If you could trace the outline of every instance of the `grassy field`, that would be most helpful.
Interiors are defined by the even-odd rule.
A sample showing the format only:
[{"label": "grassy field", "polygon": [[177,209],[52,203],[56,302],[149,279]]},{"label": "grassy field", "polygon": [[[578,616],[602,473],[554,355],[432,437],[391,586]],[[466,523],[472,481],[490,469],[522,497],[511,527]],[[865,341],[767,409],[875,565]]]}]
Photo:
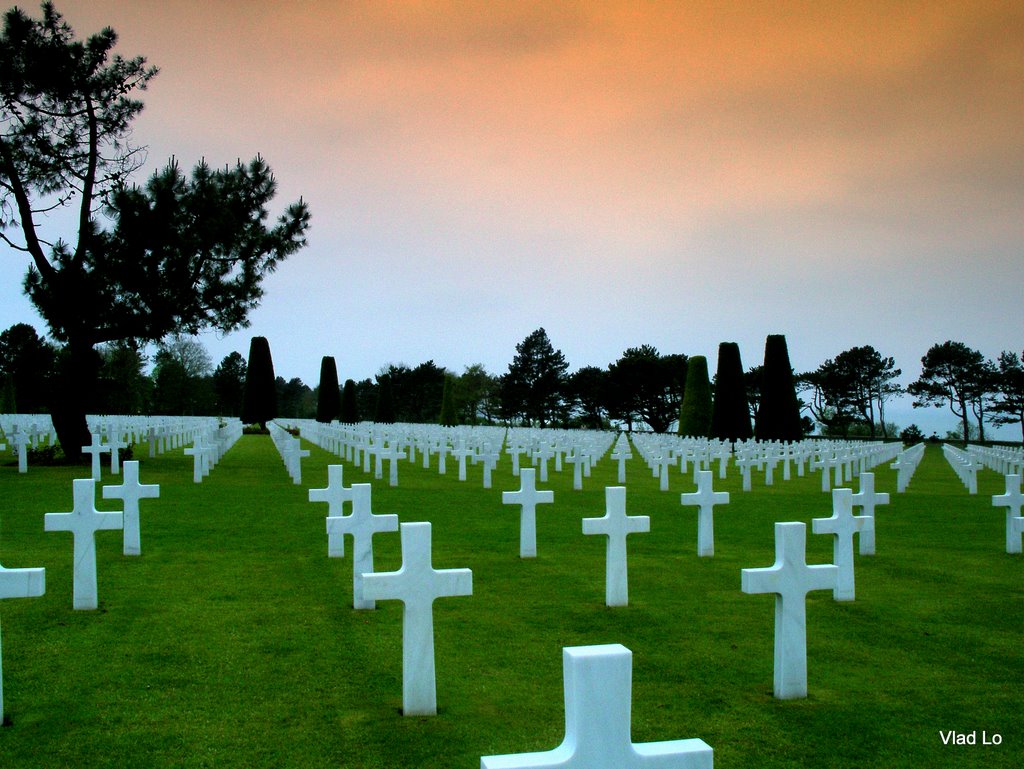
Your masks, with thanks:
[{"label": "grassy field", "polygon": [[[438,716],[409,719],[401,715],[401,603],[387,600],[370,613],[351,609],[351,560],[326,558],[325,505],[307,502],[307,489],[326,485],[326,466],[341,460],[315,447],[303,466],[303,485],[292,484],[268,437],[244,436],[201,485],[191,483],[191,461],[179,451],[140,461],[142,482],[161,485],[161,497],[142,502],[142,557],[121,556],[121,532],[98,532],[99,610],[71,610],[71,535],[43,530],[43,514],[71,509],[71,479],[88,474],[84,469],[0,466],[0,563],[9,568],[46,566],[46,596],[1,602],[5,709],[11,722],[0,730],[0,768],[32,767],[333,767],[411,769],[478,766],[481,755],[552,749],[563,737],[562,646],[621,643],[633,651],[632,740],[639,742],[700,737],[713,747],[717,769],[761,767],[1020,767],[1024,756],[1024,558],[1004,553],[1004,511],[990,505],[1004,483],[994,472],[980,474],[978,496],[969,496],[936,449],[929,450],[908,491],[877,511],[877,556],[856,559],[857,601],[837,604],[828,592],[811,593],[808,603],[809,698],[783,702],[772,698],[773,597],[740,592],[740,569],[772,565],[774,558],[773,522],[828,517],[832,506],[816,475],[765,488],[756,472],[753,492],[742,493],[738,472],[715,488],[732,492],[732,504],[716,509],[715,558],[696,558],[696,507],[680,507],[678,493],[695,489],[689,478],[676,475],[665,493],[637,457],[628,463],[627,512],[651,516],[651,532],[629,537],[629,607],[604,606],[604,538],[582,536],[580,519],[604,514],[604,486],[615,485],[615,464],[605,458],[581,491],[572,491],[571,467],[539,487],[555,489],[555,504],[538,507],[538,558],[518,558],[518,507],[501,505],[501,491],[519,488],[506,456],[495,473],[492,490],[482,490],[480,466],[470,468],[468,482],[402,461],[398,489],[374,480],[374,512],[397,513],[402,521],[432,521],[434,567],[473,569],[474,595],[435,602]],[[397,533],[374,537],[377,571],[396,570],[402,561]],[[831,537],[809,534],[808,562],[831,562]],[[976,732],[977,746],[944,746],[939,731]],[[895,472],[876,468],[878,490],[895,492]],[[345,484],[373,480],[346,463]],[[98,500],[99,509],[119,510],[117,501]]]}]

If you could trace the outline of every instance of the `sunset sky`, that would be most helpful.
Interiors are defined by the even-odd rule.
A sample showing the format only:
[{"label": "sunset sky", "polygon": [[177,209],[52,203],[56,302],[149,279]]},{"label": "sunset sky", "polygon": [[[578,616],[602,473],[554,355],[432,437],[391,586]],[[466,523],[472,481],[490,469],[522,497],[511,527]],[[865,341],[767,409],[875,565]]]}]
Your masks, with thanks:
[{"label": "sunset sky", "polygon": [[[112,25],[123,56],[143,55],[162,70],[145,94],[133,140],[150,148],[146,176],[174,155],[187,168],[203,157],[216,166],[263,154],[280,182],[276,213],[301,195],[314,214],[308,244],[266,281],[267,296],[243,332],[202,338],[216,363],[232,350],[246,354],[252,334],[269,337],[277,374],[316,385],[321,355],[335,355],[341,379],[372,377],[383,364],[433,361],[458,373],[474,362],[502,374],[523,337],[542,325],[573,368],[611,363],[628,347],[651,343],[661,351],[708,355],[713,371],[719,341],[738,341],[746,367],[761,363],[766,334],[785,333],[794,367],[806,371],[851,346],[871,344],[915,379],[928,346],[951,338],[990,355],[1024,349],[1024,9],[1019,2],[601,2],[376,2],[372,0],[64,0],[56,4],[81,37]],[[23,255],[6,250],[0,260],[0,329],[23,320],[45,328],[22,296]],[[893,409],[893,421],[944,431],[957,423],[949,411]]]}]

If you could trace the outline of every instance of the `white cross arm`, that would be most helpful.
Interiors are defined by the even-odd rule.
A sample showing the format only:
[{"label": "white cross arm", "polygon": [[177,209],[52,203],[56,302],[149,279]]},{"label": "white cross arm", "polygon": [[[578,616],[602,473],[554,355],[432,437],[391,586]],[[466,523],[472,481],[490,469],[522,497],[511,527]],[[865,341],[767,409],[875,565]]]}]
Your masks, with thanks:
[{"label": "white cross arm", "polygon": [[0,598],[25,598],[42,596],[45,592],[45,568],[28,568],[10,569],[0,566]]}]

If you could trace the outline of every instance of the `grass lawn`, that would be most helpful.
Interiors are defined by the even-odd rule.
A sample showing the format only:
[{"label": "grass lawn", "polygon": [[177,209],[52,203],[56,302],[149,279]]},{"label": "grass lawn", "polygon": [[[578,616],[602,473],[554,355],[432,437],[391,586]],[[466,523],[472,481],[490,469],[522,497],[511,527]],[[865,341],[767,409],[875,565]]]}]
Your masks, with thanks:
[{"label": "grass lawn", "polygon": [[[635,743],[697,737],[712,745],[717,769],[768,767],[1020,767],[1024,758],[1024,558],[1004,553],[1004,509],[991,507],[991,495],[1004,491],[1002,478],[989,470],[979,475],[978,496],[968,495],[937,449],[930,448],[906,494],[895,495],[895,472],[876,467],[876,489],[892,493],[893,503],[877,510],[877,556],[856,558],[856,602],[836,603],[828,591],[808,597],[808,699],[782,702],[772,698],[774,597],[740,593],[740,569],[773,564],[775,521],[806,521],[809,563],[831,563],[831,537],[810,534],[810,519],[831,515],[831,496],[820,492],[819,474],[766,487],[755,471],[753,492],[742,493],[737,471],[715,488],[732,492],[732,504],[715,509],[715,558],[696,557],[696,508],[679,506],[679,493],[696,489],[688,477],[673,475],[670,492],[663,492],[637,455],[628,464],[627,513],[650,515],[651,532],[629,537],[629,607],[604,606],[604,537],[583,537],[580,520],[604,514],[604,486],[616,484],[616,464],[606,457],[575,492],[570,467],[537,486],[555,490],[555,504],[538,506],[538,558],[519,559],[518,507],[501,505],[501,491],[519,488],[505,456],[489,490],[482,490],[480,465],[460,484],[451,461],[446,477],[403,460],[397,488],[373,481],[373,511],[433,523],[433,566],[473,569],[474,596],[439,599],[434,608],[438,716],[402,717],[401,603],[386,600],[370,613],[351,609],[351,545],[344,559],[327,559],[326,504],[308,502],[307,489],[326,485],[326,466],[341,460],[309,444],[302,485],[293,485],[268,436],[244,436],[201,484],[192,484],[192,462],[178,450],[140,463],[142,483],[160,483],[160,499],[142,501],[142,556],[122,556],[120,531],[98,532],[99,610],[71,610],[71,535],[43,530],[43,513],[71,510],[71,479],[88,475],[88,468],[0,467],[0,563],[9,568],[45,566],[47,594],[40,598],[2,601],[4,701],[10,723],[0,730],[0,768],[105,767],[329,767],[419,769],[478,766],[480,756],[552,749],[563,736],[562,646],[621,643],[633,651],[632,735]],[[395,570],[402,562],[397,532],[374,537],[377,571]],[[944,745],[939,731],[976,732],[976,746]],[[345,484],[373,479],[345,463]],[[999,745],[982,746],[982,732],[1002,737]],[[98,509],[119,510],[119,501],[99,499]]]}]

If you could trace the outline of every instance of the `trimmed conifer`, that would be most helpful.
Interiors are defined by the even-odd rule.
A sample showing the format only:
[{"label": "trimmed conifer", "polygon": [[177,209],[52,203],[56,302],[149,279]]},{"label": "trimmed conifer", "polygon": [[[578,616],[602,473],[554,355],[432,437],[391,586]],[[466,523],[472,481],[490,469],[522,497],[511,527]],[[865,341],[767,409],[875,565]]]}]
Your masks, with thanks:
[{"label": "trimmed conifer", "polygon": [[760,441],[798,441],[802,439],[802,432],[799,402],[796,395],[795,382],[784,335],[769,335],[766,340],[764,364],[762,379],[761,397],[755,420],[755,438]]},{"label": "trimmed conifer", "polygon": [[709,436],[712,414],[712,402],[707,363],[705,356],[693,356],[688,359],[686,382],[683,399],[681,404],[678,431],[679,435],[694,437],[705,437]]},{"label": "trimmed conifer", "polygon": [[247,424],[258,424],[265,430],[267,422],[273,420],[277,415],[277,392],[273,364],[268,340],[264,337],[253,337],[251,341],[246,374],[241,420]]},{"label": "trimmed conifer", "polygon": [[374,421],[377,423],[389,424],[395,422],[392,384],[390,375],[378,376],[378,396]]},{"label": "trimmed conifer", "polygon": [[328,423],[340,416],[340,390],[335,359],[330,356],[323,356],[321,364],[316,421],[323,423]]},{"label": "trimmed conifer", "polygon": [[444,426],[454,426],[459,423],[458,414],[455,404],[454,392],[456,385],[454,378],[450,374],[445,375],[442,395],[442,399],[439,423]]},{"label": "trimmed conifer", "polygon": [[344,385],[341,398],[340,413],[340,422],[348,424],[357,424],[360,420],[357,402],[355,382],[351,379],[347,379]]},{"label": "trimmed conifer", "polygon": [[736,342],[721,342],[719,348],[718,363],[711,420],[710,437],[733,442],[750,439],[753,435],[739,346]]}]

